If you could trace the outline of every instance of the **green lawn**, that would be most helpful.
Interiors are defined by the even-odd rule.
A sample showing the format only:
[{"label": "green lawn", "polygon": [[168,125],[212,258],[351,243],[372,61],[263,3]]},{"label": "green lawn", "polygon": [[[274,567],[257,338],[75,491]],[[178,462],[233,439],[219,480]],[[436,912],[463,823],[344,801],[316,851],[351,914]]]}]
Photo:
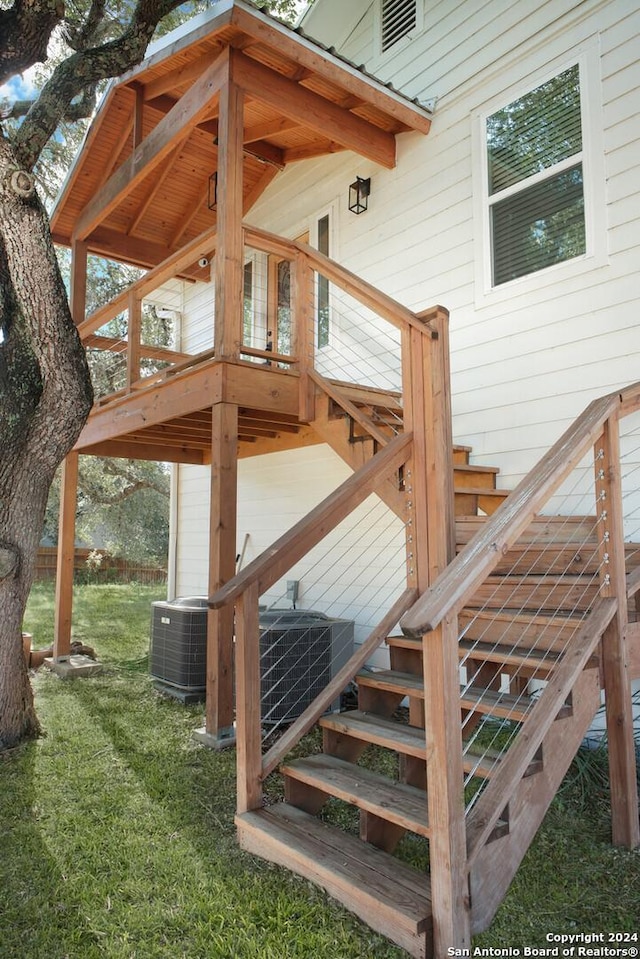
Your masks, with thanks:
[{"label": "green lawn", "polygon": [[[192,742],[191,731],[202,723],[202,707],[184,707],[155,693],[147,675],[148,629],[154,586],[83,586],[76,591],[75,637],[95,647],[106,668],[100,676],[65,683],[43,669],[34,680],[38,711],[47,736],[1,758],[0,959],[294,959],[399,959],[404,955],[306,882],[238,850],[234,835],[234,751],[214,753]],[[636,931],[640,918],[640,853],[615,850],[608,845],[607,801],[600,785],[583,777],[556,801],[491,930],[475,941],[478,946],[545,946],[547,932]],[[31,599],[24,627],[34,634],[34,646],[45,646],[52,640],[52,588],[38,585]]]}]

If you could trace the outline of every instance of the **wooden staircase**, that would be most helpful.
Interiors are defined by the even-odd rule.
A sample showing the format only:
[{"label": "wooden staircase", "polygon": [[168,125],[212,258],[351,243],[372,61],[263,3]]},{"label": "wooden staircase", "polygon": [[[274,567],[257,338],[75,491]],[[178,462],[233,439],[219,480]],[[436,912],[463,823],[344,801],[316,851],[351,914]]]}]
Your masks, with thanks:
[{"label": "wooden staircase", "polygon": [[[312,423],[314,431],[355,471],[371,458],[380,447],[403,431],[403,411],[400,394],[341,382],[324,382],[325,390],[318,391],[316,398],[316,416]],[[500,470],[496,467],[474,465],[469,462],[471,447],[456,444],[453,448],[453,463],[455,510],[457,516],[491,515],[505,499],[510,491],[497,488],[496,481]],[[380,495],[402,517],[406,511],[405,498],[388,482]]]},{"label": "wooden staircase", "polygon": [[[427,845],[431,836],[426,792],[429,762],[424,716],[423,640],[396,633],[386,638],[391,668],[374,672],[364,669],[357,675],[358,709],[320,717],[322,752],[284,761],[279,770],[284,780],[284,801],[237,815],[238,838],[245,849],[278,863],[315,882],[373,927],[418,958],[434,955]],[[475,848],[469,833],[471,931],[486,929],[600,705],[599,639],[605,619],[588,638],[590,646],[575,675],[573,691],[557,701],[543,731],[536,716],[532,679],[543,685],[564,661],[569,638],[586,630],[583,613],[594,604],[598,584],[593,582],[598,550],[595,538],[593,517],[560,517],[550,522],[536,518],[459,615],[459,656],[466,669],[466,682],[461,684],[459,705],[463,741],[475,737],[481,723],[507,721],[512,732],[527,723],[539,732],[540,746],[522,763],[514,793],[505,797],[489,835]],[[478,511],[490,512],[505,494],[494,487],[497,470],[469,465],[470,448],[457,446],[454,453],[458,549],[487,521]],[[331,446],[354,464],[374,442],[328,399],[319,424]],[[464,751],[463,766],[471,793],[498,774],[507,754],[470,745]],[[360,413],[382,424],[384,407],[351,392]],[[405,836],[417,837],[410,841],[411,858],[422,843],[420,869],[398,858]],[[336,802],[353,810],[348,833],[338,827],[347,814],[331,812]],[[518,614],[504,609],[505,602],[518,606]]]}]

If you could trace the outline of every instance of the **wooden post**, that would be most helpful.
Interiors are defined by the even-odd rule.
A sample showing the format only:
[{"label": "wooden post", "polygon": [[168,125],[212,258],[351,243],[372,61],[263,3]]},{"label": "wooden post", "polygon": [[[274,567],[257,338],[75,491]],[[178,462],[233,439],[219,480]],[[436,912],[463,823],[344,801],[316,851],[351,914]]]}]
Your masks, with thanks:
[{"label": "wooden post", "polygon": [[236,672],[237,700],[237,812],[241,814],[249,810],[259,808],[262,804],[261,710],[260,665],[260,648],[258,610],[258,583],[252,583],[238,599],[236,614],[237,620]]},{"label": "wooden post", "polygon": [[602,664],[605,698],[612,818],[612,841],[616,845],[634,848],[640,844],[640,831],[632,703],[626,637],[628,618],[619,439],[619,422],[617,417],[607,420],[602,437],[595,447],[595,459],[598,529],[602,560],[601,595],[615,597],[618,603],[616,615],[602,636]]},{"label": "wooden post", "polygon": [[137,382],[140,378],[141,336],[142,301],[134,291],[130,291],[128,297],[128,324],[127,347],[127,390],[131,389],[133,383]]},{"label": "wooden post", "polygon": [[77,485],[78,477],[78,454],[72,450],[67,456],[62,466],[56,580],[54,622],[54,635],[53,656],[55,660],[69,655],[71,638],[74,569]]},{"label": "wooden post", "polygon": [[[457,616],[451,616],[423,639],[424,715],[427,755],[427,798],[431,830],[430,863],[435,955],[446,955],[449,948],[468,949],[470,945],[470,910],[466,855],[466,834],[464,816],[462,751]],[[410,427],[413,431],[413,456],[408,495],[411,504],[413,577],[420,592],[424,591],[455,556],[453,469],[448,347],[447,312],[439,308],[423,316],[430,321],[423,334],[413,330],[404,337],[410,339],[409,354],[403,363],[410,382]]]},{"label": "wooden post", "polygon": [[[213,594],[235,575],[237,515],[237,471],[238,407],[231,404],[220,403],[214,405],[212,411],[212,447],[210,515],[209,593]],[[233,742],[233,634],[234,628],[233,607],[229,604],[218,610],[210,610],[208,616],[206,717],[206,735],[215,745],[222,746]]]},{"label": "wooden post", "polygon": [[312,270],[305,254],[299,253],[292,265],[293,277],[291,303],[292,341],[292,352],[297,358],[297,368],[300,374],[299,393],[299,421],[307,423],[315,420],[315,386],[308,374],[314,367],[314,348],[312,306],[311,302],[312,288]]},{"label": "wooden post", "polygon": [[225,54],[228,60],[226,81],[221,88],[219,101],[217,186],[218,190],[217,220],[218,228],[218,240],[215,261],[215,350],[217,359],[236,360],[240,358],[243,330],[243,264],[244,256],[242,218],[243,212],[243,93],[233,80],[233,52],[227,48]]},{"label": "wooden post", "polygon": [[88,247],[86,242],[73,239],[72,244],[71,271],[70,300],[70,306],[73,320],[77,327],[85,320],[87,272],[87,265]]}]

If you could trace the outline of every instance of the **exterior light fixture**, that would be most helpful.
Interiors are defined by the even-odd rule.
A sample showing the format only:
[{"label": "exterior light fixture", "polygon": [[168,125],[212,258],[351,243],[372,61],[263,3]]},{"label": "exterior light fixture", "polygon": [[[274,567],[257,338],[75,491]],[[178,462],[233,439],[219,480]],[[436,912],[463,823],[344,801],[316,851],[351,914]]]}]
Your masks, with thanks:
[{"label": "exterior light fixture", "polygon": [[216,210],[217,206],[218,176],[217,170],[210,175],[208,182],[208,208],[211,210]]},{"label": "exterior light fixture", "polygon": [[370,194],[370,186],[371,182],[370,178],[362,178],[357,176],[355,181],[349,185],[349,203],[348,207],[350,211],[358,215],[366,211],[368,207],[368,198]]}]

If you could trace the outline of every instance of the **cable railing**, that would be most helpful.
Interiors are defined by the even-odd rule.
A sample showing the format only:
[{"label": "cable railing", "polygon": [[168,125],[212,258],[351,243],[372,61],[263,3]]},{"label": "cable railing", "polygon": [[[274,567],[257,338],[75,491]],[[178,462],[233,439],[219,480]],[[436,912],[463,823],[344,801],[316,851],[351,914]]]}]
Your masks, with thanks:
[{"label": "cable railing", "polygon": [[[396,438],[210,599],[213,609],[232,603],[236,606],[236,710],[239,759],[238,778],[238,802],[240,811],[259,805],[263,779],[273,770],[284,754],[336,700],[344,688],[380,644],[416,595],[414,590],[406,590],[406,532],[397,517],[372,495],[384,480],[395,477],[399,486],[402,469],[411,454],[412,434],[404,434]],[[307,624],[302,614],[281,608],[290,576],[305,584],[305,604],[314,611]],[[295,722],[263,758],[264,742],[280,726],[291,723]]]},{"label": "cable railing", "polygon": [[[634,760],[628,733],[631,714],[629,679],[626,669],[627,594],[638,590],[638,518],[640,514],[640,425],[638,388],[631,387],[593,402],[467,545],[401,622],[406,633],[423,636],[425,645],[456,640],[461,668],[462,749],[469,866],[477,859],[522,779],[539,771],[545,764],[540,749],[554,722],[584,708],[571,697],[586,666],[601,664],[609,721],[614,829],[629,836],[637,826],[627,812],[635,786]],[[580,715],[585,735],[598,702]],[[572,759],[554,757],[556,776]]]},{"label": "cable railing", "polygon": [[[262,743],[269,742],[279,730],[301,716],[361,645],[392,606],[406,584],[406,547],[405,530],[399,518],[376,496],[371,496],[315,547],[266,594],[260,597],[260,652]],[[338,694],[328,708],[340,708],[340,698]],[[287,591],[287,579],[293,587]],[[297,592],[296,607],[292,603]]]}]

